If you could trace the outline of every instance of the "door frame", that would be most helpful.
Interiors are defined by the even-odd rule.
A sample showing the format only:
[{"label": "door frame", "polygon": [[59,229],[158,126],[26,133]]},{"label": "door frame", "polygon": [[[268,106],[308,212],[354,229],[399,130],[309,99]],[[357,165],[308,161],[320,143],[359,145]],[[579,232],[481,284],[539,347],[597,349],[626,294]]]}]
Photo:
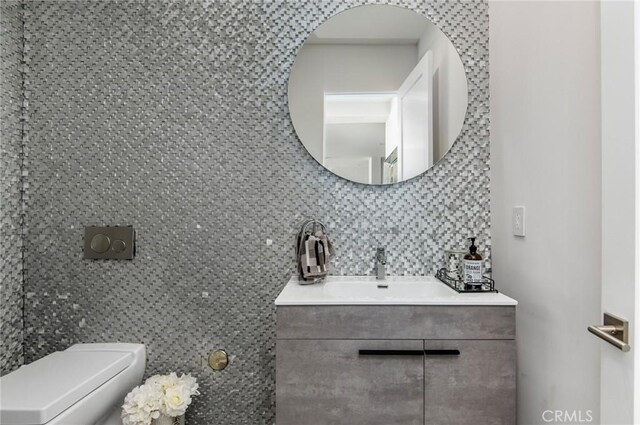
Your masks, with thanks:
[{"label": "door frame", "polygon": [[[635,240],[636,253],[635,274],[635,324],[633,332],[636,334],[632,337],[636,344],[640,343],[640,327],[638,324],[640,320],[640,254],[640,212],[640,2],[636,0],[634,9],[635,75],[635,146],[636,150],[635,161],[635,171],[636,175],[635,184],[636,206],[635,227],[636,231]],[[634,414],[634,423],[640,424],[640,347],[636,347],[634,358],[635,365],[634,376],[634,393],[635,397]]]},{"label": "door frame", "polygon": [[604,342],[601,346],[600,402],[601,425],[640,424],[640,390],[640,352],[637,321],[640,310],[640,287],[638,279],[640,261],[638,245],[640,238],[639,197],[639,129],[640,121],[638,117],[639,75],[639,5],[631,0],[621,1],[602,1],[601,6],[601,102],[602,138],[602,312],[612,313],[629,321],[631,332],[629,339],[631,351],[625,353]]},{"label": "door frame", "polygon": [[[425,81],[427,86],[427,113],[424,119],[427,130],[427,168],[434,164],[433,145],[434,141],[433,122],[433,53],[429,49],[422,57],[405,79],[398,90],[398,107],[399,123],[401,134],[398,152],[398,156],[400,160],[400,170],[402,180],[406,180],[414,177],[420,173],[416,174],[416,168],[407,170],[407,165],[416,153],[406,149],[406,135],[404,121],[404,105],[403,101],[408,95],[411,90],[421,81]],[[418,170],[423,167],[417,167]]]}]

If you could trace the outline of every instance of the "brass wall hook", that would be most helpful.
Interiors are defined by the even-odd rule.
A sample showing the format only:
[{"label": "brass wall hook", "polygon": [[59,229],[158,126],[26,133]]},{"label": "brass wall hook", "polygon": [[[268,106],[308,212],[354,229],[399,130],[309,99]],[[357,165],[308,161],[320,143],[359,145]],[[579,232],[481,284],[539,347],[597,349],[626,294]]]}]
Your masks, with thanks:
[{"label": "brass wall hook", "polygon": [[220,371],[224,369],[228,366],[229,362],[229,358],[227,352],[224,350],[221,349],[213,351],[209,354],[208,363],[211,368],[216,371]]}]

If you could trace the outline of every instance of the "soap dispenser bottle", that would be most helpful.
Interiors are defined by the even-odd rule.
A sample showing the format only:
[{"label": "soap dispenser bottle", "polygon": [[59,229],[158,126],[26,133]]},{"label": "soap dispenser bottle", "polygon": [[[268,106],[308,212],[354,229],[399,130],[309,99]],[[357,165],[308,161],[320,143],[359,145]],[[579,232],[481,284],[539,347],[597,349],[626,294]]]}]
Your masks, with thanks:
[{"label": "soap dispenser bottle", "polygon": [[468,239],[472,242],[469,248],[469,253],[465,255],[463,260],[464,264],[464,280],[465,286],[469,289],[478,289],[482,286],[483,272],[482,256],[477,253],[477,248],[475,245],[475,236]]}]

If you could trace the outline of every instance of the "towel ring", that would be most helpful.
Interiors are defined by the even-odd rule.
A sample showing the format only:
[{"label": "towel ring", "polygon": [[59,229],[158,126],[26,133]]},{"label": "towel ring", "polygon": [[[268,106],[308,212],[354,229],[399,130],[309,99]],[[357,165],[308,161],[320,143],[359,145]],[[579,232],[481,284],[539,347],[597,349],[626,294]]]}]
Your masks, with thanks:
[{"label": "towel ring", "polygon": [[320,226],[321,231],[325,233],[326,233],[326,226],[321,221],[314,219],[308,219],[303,222],[303,223],[301,227],[300,233],[305,233],[309,231],[308,228],[309,225],[313,225],[312,229],[312,233],[315,234],[317,231],[317,226]]},{"label": "towel ring", "polygon": [[302,252],[305,241],[305,236],[317,235],[319,226],[320,231],[326,236],[326,226],[321,221],[314,219],[307,219],[302,224],[297,236],[296,257],[297,268],[301,284],[311,284],[323,278],[324,276],[311,279],[306,279],[303,274],[300,256],[300,252]]}]

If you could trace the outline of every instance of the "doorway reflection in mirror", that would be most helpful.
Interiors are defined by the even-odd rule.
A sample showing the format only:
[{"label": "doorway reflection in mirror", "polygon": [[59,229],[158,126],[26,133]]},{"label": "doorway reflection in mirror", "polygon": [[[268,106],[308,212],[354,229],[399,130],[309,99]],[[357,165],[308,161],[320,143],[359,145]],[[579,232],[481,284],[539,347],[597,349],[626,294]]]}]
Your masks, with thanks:
[{"label": "doorway reflection in mirror", "polygon": [[390,184],[410,179],[423,173],[444,156],[461,130],[467,106],[467,82],[462,62],[450,40],[428,19],[410,10],[394,6],[368,5],[351,9],[334,16],[315,30],[299,51],[289,79],[289,103],[292,120],[301,141],[314,158],[330,171],[349,180],[370,184]]}]

